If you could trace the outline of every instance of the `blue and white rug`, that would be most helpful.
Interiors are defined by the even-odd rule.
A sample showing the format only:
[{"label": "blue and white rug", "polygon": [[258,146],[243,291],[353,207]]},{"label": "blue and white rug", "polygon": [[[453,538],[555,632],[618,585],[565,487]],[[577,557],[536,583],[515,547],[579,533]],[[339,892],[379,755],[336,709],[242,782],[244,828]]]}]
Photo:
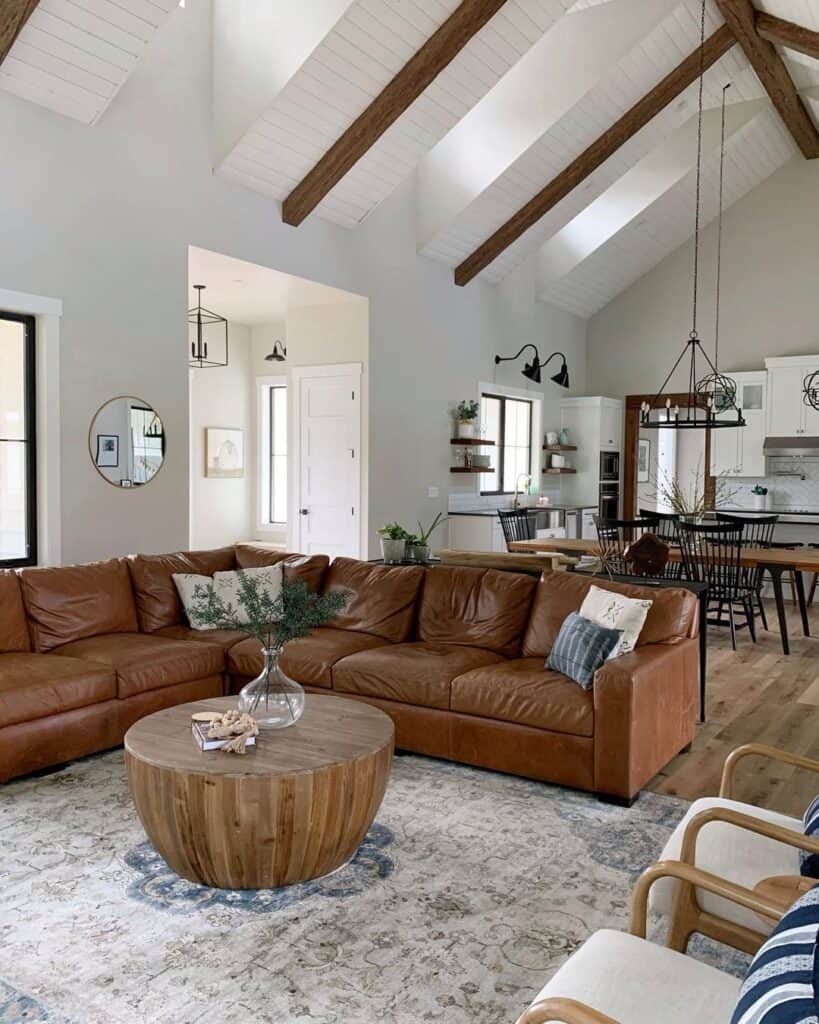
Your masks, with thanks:
[{"label": "blue and white rug", "polygon": [[[602,805],[591,796],[515,778],[416,757],[396,757],[388,791],[377,820],[352,862],[328,878],[276,891],[233,893],[192,885],[172,873],[144,837],[129,796],[121,751],[79,761],[57,773],[0,786],[0,1024],[359,1024],[437,1022],[454,1024],[511,1024],[555,969],[590,933],[602,926],[625,927],[630,886],[641,869],[655,859],[686,806],[674,799],[645,793],[631,810]],[[701,956],[727,969],[738,969],[745,959],[701,945]]]}]

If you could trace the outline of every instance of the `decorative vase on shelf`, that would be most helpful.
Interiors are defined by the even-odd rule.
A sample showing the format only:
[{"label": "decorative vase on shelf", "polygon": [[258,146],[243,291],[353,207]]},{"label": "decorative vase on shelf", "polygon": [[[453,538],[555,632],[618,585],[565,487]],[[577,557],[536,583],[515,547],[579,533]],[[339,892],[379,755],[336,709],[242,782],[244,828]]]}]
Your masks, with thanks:
[{"label": "decorative vase on shelf", "polygon": [[285,674],[280,666],[280,648],[262,648],[264,667],[260,675],[249,683],[241,690],[238,700],[238,710],[252,715],[256,720],[261,731],[286,728],[296,723],[303,713],[305,704],[305,692],[300,685]]},{"label": "decorative vase on shelf", "polygon": [[468,439],[475,437],[475,420],[457,420],[457,438]]}]

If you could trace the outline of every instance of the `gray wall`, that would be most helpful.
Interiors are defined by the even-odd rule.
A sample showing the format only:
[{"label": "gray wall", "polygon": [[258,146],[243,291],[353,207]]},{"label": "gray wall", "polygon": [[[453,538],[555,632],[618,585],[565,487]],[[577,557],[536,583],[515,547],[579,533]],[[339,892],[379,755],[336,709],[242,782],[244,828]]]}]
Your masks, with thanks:
[{"label": "gray wall", "polygon": [[[819,162],[796,158],[729,209],[724,219],[720,357],[720,369],[749,370],[763,368],[765,356],[807,354],[819,352]],[[587,376],[590,392],[616,396],[656,391],[688,338],[691,322],[692,247],[690,243],[677,250],[588,322]],[[700,336],[713,359],[716,226],[711,223],[703,235]],[[683,391],[687,385],[684,370],[674,379]]]},{"label": "gray wall", "polygon": [[[477,283],[463,290],[452,286],[451,269],[416,256],[413,184],[407,183],[352,233],[312,217],[297,230],[281,224],[277,203],[213,177],[210,147],[210,3],[198,1],[175,13],[150,46],[147,55],[96,126],[90,128],[5,94],[0,95],[0,137],[6,140],[0,162],[0,287],[63,299],[61,383],[63,561],[81,560],[133,551],[168,551],[188,544],[189,450],[188,371],[186,357],[187,249],[189,243],[353,291],[370,298],[371,408],[370,524],[398,515],[411,522],[445,507],[449,480],[448,405],[476,391],[477,381],[491,376],[494,351],[515,351],[525,340],[566,351],[577,389],[583,387],[585,323],[534,301],[528,279],[499,289]],[[151,485],[121,493],[99,478],[88,458],[86,438],[93,413],[106,399],[125,392],[140,395],[161,412],[168,436],[167,464]],[[427,484],[440,485],[440,499],[426,499]],[[521,383],[518,370],[504,368],[504,379]]]}]

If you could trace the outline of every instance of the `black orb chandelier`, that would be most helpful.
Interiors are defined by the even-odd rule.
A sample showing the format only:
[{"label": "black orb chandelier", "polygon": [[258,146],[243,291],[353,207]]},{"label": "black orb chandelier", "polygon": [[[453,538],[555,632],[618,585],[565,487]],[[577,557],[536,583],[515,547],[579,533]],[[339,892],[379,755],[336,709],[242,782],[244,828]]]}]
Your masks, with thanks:
[{"label": "black orb chandelier", "polygon": [[814,371],[806,376],[803,381],[803,403],[819,411],[819,371]]},{"label": "black orb chandelier", "polygon": [[[735,428],[745,426],[741,408],[737,404],[737,381],[718,371],[721,262],[725,139],[725,113],[727,85],[723,88],[719,188],[719,204],[716,283],[715,351],[713,363],[703,347],[697,329],[702,165],[704,50],[705,40],[705,0],[701,9],[700,66],[699,89],[693,284],[693,324],[686,345],[653,399],[642,403],[640,411],[640,426],[644,428],[671,429]],[[664,404],[665,415],[651,419],[651,409],[663,408],[662,397],[673,375],[687,359],[688,363],[688,385],[687,400],[682,409],[667,397]],[[698,358],[702,368],[704,360],[705,376],[699,377]]]}]

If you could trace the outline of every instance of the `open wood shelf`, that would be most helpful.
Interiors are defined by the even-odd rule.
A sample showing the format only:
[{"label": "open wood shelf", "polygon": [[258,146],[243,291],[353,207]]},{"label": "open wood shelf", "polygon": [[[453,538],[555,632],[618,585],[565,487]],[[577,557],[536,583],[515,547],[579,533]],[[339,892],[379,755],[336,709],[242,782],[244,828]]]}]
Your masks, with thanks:
[{"label": "open wood shelf", "polygon": [[465,474],[484,473],[490,473],[494,472],[494,467],[471,467],[455,466],[450,468],[451,473]]},{"label": "open wood shelf", "polygon": [[496,442],[492,440],[488,440],[479,438],[454,438],[450,440],[450,444],[454,446],[494,446]]},{"label": "open wood shelf", "polygon": [[576,445],[543,445],[543,449],[544,451],[560,453],[561,452],[573,452],[578,450]]},{"label": "open wood shelf", "polygon": [[574,474],[577,472],[576,468],[566,467],[561,468],[553,467],[543,467],[543,473],[548,474]]}]

